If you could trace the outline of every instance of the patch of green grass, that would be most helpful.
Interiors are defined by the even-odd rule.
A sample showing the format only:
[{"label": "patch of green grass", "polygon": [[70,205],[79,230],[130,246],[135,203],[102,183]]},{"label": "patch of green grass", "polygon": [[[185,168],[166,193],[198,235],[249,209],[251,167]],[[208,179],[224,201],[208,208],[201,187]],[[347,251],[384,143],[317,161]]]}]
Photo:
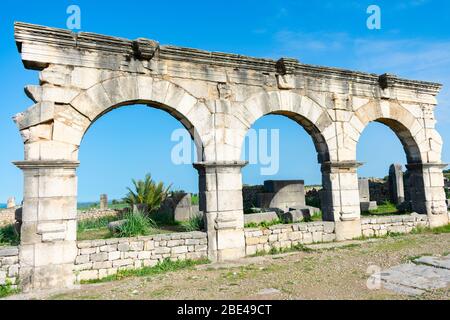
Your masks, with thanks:
[{"label": "patch of green grass", "polygon": [[180,227],[186,232],[200,231],[204,229],[204,220],[202,215],[198,215],[198,216],[193,217],[189,220],[188,221],[180,222]]},{"label": "patch of green grass", "polygon": [[109,239],[114,237],[114,236],[108,228],[99,228],[101,229],[96,229],[86,230],[77,233],[77,240],[79,241],[90,240]]},{"label": "patch of green grass", "polygon": [[145,236],[150,234],[154,230],[158,228],[155,222],[143,213],[144,212],[132,212],[125,214],[124,218],[125,222],[117,228],[117,235],[120,237],[128,237]]},{"label": "patch of green grass", "polygon": [[8,226],[1,227],[0,230],[0,245],[10,245],[14,246],[19,245],[20,241],[20,237],[18,233],[16,232],[15,227],[14,225],[6,225]]},{"label": "patch of green grass", "polygon": [[134,270],[122,270],[117,272],[117,274],[106,277],[102,279],[96,280],[81,281],[81,284],[86,284],[101,283],[120,280],[125,278],[134,277],[141,277],[150,276],[191,268],[197,265],[207,264],[211,262],[207,259],[197,260],[181,260],[173,261],[169,259],[165,259],[153,267],[145,267],[140,269]]},{"label": "patch of green grass", "polygon": [[105,216],[107,217],[103,217],[95,219],[89,219],[78,222],[78,229],[77,229],[79,233],[86,232],[84,231],[98,229],[107,228],[109,223],[115,221],[119,219],[117,216]]},{"label": "patch of green grass", "polygon": [[430,233],[435,234],[450,233],[450,224],[448,224],[446,225],[434,228],[419,226],[415,228],[411,231],[411,234],[417,234]]},{"label": "patch of green grass", "polygon": [[404,213],[400,211],[399,211],[395,204],[392,203],[388,201],[386,201],[382,204],[378,205],[378,208],[374,210],[365,211],[361,213],[361,214],[365,216],[378,215],[376,216],[390,215]]},{"label": "patch of green grass", "polygon": [[192,194],[191,197],[191,204],[194,205],[199,205],[199,195],[197,194]]},{"label": "patch of green grass", "polygon": [[306,217],[305,222],[312,222],[323,221],[323,214],[321,210],[319,212],[313,215],[309,218],[307,218]]},{"label": "patch of green grass", "polygon": [[18,289],[13,287],[13,286],[10,282],[6,281],[8,282],[4,285],[0,285],[0,298],[2,298],[15,294],[17,294],[21,291]]},{"label": "patch of green grass", "polygon": [[269,222],[267,221],[264,221],[258,224],[259,223],[249,223],[245,225],[245,228],[267,228],[271,226],[282,224],[282,221],[279,219],[275,219]]}]

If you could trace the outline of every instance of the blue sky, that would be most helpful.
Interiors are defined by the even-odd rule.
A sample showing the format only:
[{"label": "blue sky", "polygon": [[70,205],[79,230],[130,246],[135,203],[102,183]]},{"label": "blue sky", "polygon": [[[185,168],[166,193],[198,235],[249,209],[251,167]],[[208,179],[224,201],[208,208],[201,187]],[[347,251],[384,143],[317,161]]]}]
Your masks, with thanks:
[{"label": "blue sky", "polygon": [[[33,104],[23,93],[24,85],[38,83],[38,73],[23,69],[13,38],[13,21],[20,21],[62,28],[66,28],[66,8],[72,4],[80,5],[82,16],[82,30],[134,39],[140,37],[155,39],[161,43],[278,59],[283,56],[294,57],[305,63],[339,67],[377,73],[393,73],[403,77],[444,83],[437,110],[438,129],[446,142],[450,137],[450,32],[449,21],[450,3],[444,0],[366,1],[261,1],[179,1],[27,1],[26,5],[19,1],[2,1],[0,13],[0,83],[1,103],[0,110],[0,203],[10,196],[22,197],[22,174],[10,162],[23,159],[22,141],[11,117]],[[97,121],[86,135],[80,148],[79,199],[83,201],[97,200],[99,193],[108,193],[111,198],[121,198],[132,177],[138,178],[151,171],[155,179],[171,183],[176,188],[195,192],[197,188],[197,173],[190,165],[175,166],[170,163],[170,153],[174,143],[170,140],[172,131],[182,125],[162,111],[140,106],[132,106],[115,110]],[[280,172],[273,179],[304,179],[311,184],[320,183],[320,172],[312,141],[300,126],[285,118],[272,116],[259,119],[254,128],[280,128]],[[367,162],[359,172],[361,176],[386,176],[390,162],[405,163],[405,156],[399,141],[389,129],[379,124],[371,124],[364,132],[358,146],[358,160]],[[369,30],[366,26],[366,8],[372,4],[380,5],[382,15],[382,30]],[[244,183],[252,184],[262,182],[266,177],[260,177],[258,164],[244,168]],[[445,144],[442,160],[450,162],[450,148]]]}]

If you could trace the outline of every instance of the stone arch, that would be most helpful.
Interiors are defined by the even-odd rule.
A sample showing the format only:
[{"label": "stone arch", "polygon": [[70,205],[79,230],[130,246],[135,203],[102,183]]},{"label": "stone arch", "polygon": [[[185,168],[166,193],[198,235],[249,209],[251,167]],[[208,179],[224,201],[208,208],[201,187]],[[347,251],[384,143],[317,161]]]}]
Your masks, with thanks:
[{"label": "stone arch", "polygon": [[[326,109],[307,96],[288,91],[277,91],[273,92],[258,94],[245,101],[242,108],[243,112],[242,118],[246,119],[245,128],[245,132],[251,128],[257,120],[267,115],[283,115],[293,120],[304,128],[313,140],[318,156],[318,162],[323,163],[333,160],[328,147],[330,140],[334,139],[334,130],[330,130],[333,126],[333,122]],[[241,149],[245,138],[245,134],[241,141]]]},{"label": "stone arch", "polygon": [[[72,143],[79,146],[85,134],[94,122],[102,116],[112,110],[126,105],[141,104],[156,108],[167,112],[180,122],[187,129],[196,145],[199,161],[204,160],[202,134],[210,129],[208,127],[211,114],[206,106],[195,97],[179,86],[168,81],[144,76],[129,76],[127,77],[119,77],[106,80],[95,85],[75,97],[70,103],[71,107],[88,119],[84,124],[78,128],[78,131],[72,139]],[[54,139],[59,140],[67,139],[67,131],[62,130],[54,132]]]},{"label": "stone arch", "polygon": [[397,102],[382,101],[378,102],[371,101],[357,110],[349,122],[351,131],[356,132],[354,140],[349,141],[349,147],[356,159],[356,152],[357,144],[362,133],[370,122],[378,122],[383,124],[390,128],[396,135],[402,144],[405,152],[408,163],[421,163],[428,149],[423,148],[425,140],[424,128],[419,120],[409,111]]}]

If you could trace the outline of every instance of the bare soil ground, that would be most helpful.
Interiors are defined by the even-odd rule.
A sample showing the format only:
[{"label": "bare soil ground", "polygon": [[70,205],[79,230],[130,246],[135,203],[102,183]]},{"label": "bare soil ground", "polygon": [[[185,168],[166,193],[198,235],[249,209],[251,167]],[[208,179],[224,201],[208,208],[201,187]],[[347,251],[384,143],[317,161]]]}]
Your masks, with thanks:
[{"label": "bare soil ground", "polygon": [[274,256],[264,256],[243,259],[235,263],[198,266],[194,268],[150,277],[130,278],[119,281],[98,284],[82,285],[79,289],[57,294],[38,297],[40,299],[163,299],[217,299],[221,300],[234,299],[357,299],[450,299],[449,287],[417,297],[395,294],[384,289],[368,290],[366,283],[370,275],[367,271],[371,265],[384,269],[407,262],[416,257],[426,255],[446,255],[450,253],[450,234],[446,234],[428,234],[408,235],[371,241],[354,241],[347,245],[333,248],[321,245],[312,245],[313,250],[309,252],[298,252]]}]

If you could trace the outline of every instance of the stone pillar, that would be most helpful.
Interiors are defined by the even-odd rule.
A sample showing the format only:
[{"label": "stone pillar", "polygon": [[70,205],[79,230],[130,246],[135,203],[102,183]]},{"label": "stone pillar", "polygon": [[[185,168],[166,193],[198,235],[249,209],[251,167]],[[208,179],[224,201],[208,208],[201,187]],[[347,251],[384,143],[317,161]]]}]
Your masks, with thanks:
[{"label": "stone pillar", "polygon": [[334,221],[336,225],[336,237],[338,241],[346,240],[361,237],[360,205],[357,170],[361,163],[350,161],[344,162],[326,162],[322,164],[322,177],[323,189],[321,193],[321,199],[324,221]]},{"label": "stone pillar", "polygon": [[108,208],[108,196],[106,194],[102,194],[101,196],[100,194],[100,210],[107,210]]},{"label": "stone pillar", "polygon": [[371,201],[370,196],[369,179],[365,178],[359,178],[358,181],[359,188],[360,208],[361,212],[378,209],[377,208],[377,202],[375,201]]},{"label": "stone pillar", "polygon": [[392,164],[389,169],[389,186],[390,198],[393,203],[397,205],[402,204],[405,200],[404,186],[402,166],[401,164]]},{"label": "stone pillar", "polygon": [[15,208],[16,206],[15,198],[14,197],[10,197],[9,199],[8,197],[7,204],[7,209]]},{"label": "stone pillar", "polygon": [[74,264],[77,253],[76,241],[77,213],[77,182],[76,169],[80,163],[71,161],[57,161],[42,160],[38,161],[24,161],[15,163],[24,173],[24,196],[19,257],[21,266],[20,271],[20,281],[23,291],[72,287],[74,282]]},{"label": "stone pillar", "polygon": [[194,164],[199,173],[199,199],[200,211],[204,211],[208,237],[208,256],[211,261],[226,261],[240,258],[245,256],[244,220],[243,213],[242,180],[241,169],[248,163],[241,161],[226,161],[224,162],[205,162]]},{"label": "stone pillar", "polygon": [[430,227],[435,227],[445,225],[449,223],[449,218],[447,212],[446,198],[444,188],[444,184],[443,169],[448,165],[439,163],[423,163],[419,164],[408,164],[407,168],[409,172],[409,183],[411,190],[412,210],[420,214],[427,214],[429,219]]}]

